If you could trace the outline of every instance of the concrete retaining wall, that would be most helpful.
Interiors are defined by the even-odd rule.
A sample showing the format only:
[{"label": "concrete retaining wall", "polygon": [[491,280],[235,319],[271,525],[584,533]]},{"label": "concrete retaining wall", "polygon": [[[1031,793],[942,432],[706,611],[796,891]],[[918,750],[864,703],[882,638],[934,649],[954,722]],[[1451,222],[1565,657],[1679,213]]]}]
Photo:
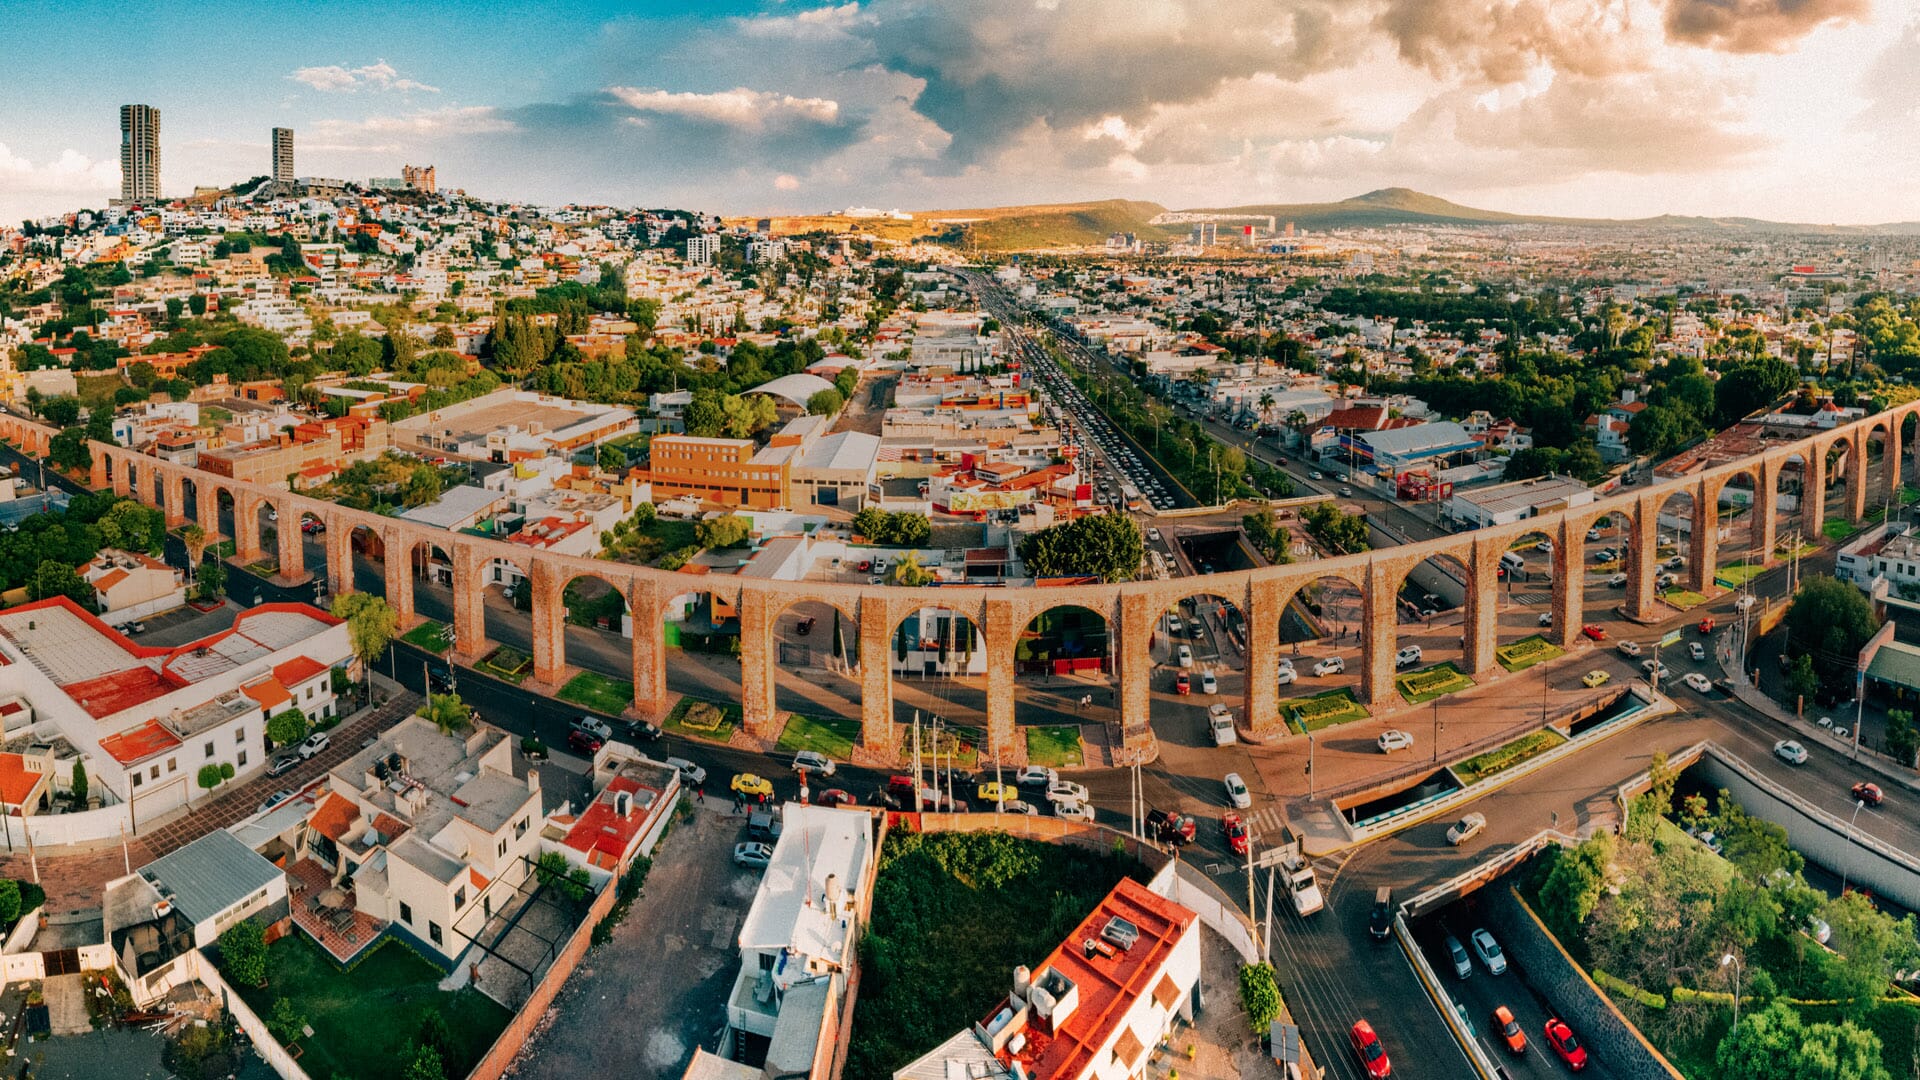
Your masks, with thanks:
[{"label": "concrete retaining wall", "polygon": [[1510,958],[1524,970],[1528,980],[1557,1014],[1566,1017],[1593,1054],[1605,1062],[1610,1074],[1623,1080],[1682,1080],[1681,1074],[1655,1050],[1571,958],[1512,889],[1489,888],[1483,910],[1487,927],[1495,934]]},{"label": "concrete retaining wall", "polygon": [[[1846,820],[1775,786],[1732,753],[1711,743],[1695,767],[1710,784],[1727,790],[1748,813],[1784,827],[1791,845],[1813,864],[1869,888],[1910,909],[1920,907],[1920,859],[1849,828]],[[1836,805],[1843,805],[1844,792],[1834,792]]]}]

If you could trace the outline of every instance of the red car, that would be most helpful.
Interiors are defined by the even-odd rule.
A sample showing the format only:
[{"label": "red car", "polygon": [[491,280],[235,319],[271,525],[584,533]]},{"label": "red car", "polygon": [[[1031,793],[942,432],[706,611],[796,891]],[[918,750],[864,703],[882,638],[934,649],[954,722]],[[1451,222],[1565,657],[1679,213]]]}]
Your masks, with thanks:
[{"label": "red car", "polygon": [[1597,624],[1588,624],[1582,627],[1582,632],[1585,636],[1594,641],[1602,641],[1606,639],[1607,633],[1605,629]]},{"label": "red car", "polygon": [[1854,784],[1851,790],[1851,794],[1854,799],[1872,806],[1880,806],[1883,800],[1882,790],[1876,784],[1868,782],[1863,782]]},{"label": "red car", "polygon": [[1700,621],[1697,627],[1698,632],[1703,635],[1708,635],[1712,633],[1715,627],[1715,619],[1711,616],[1707,616]]},{"label": "red car", "polygon": [[1493,1015],[1494,1024],[1510,1052],[1516,1054],[1525,1054],[1527,1047],[1527,1040],[1522,1028],[1509,1008],[1503,1005],[1495,1009]]},{"label": "red car", "polygon": [[820,793],[814,800],[816,806],[831,808],[856,805],[856,801],[850,793],[842,789],[829,789]]},{"label": "red car", "polygon": [[575,729],[568,732],[567,743],[570,748],[583,753],[590,754],[597,753],[603,744],[599,738],[585,731]]},{"label": "red car", "polygon": [[1545,1025],[1544,1033],[1547,1042],[1572,1071],[1580,1071],[1586,1067],[1589,1054],[1565,1022],[1557,1018],[1550,1018]]},{"label": "red car", "polygon": [[1391,1075],[1391,1065],[1382,1043],[1367,1020],[1363,1019],[1355,1022],[1350,1031],[1350,1041],[1355,1054],[1366,1073],[1373,1080],[1387,1080]]},{"label": "red car", "polygon": [[1175,687],[1176,693],[1183,695],[1187,695],[1191,693],[1191,681],[1189,675],[1184,672],[1176,674]]},{"label": "red car", "polygon": [[1249,830],[1239,814],[1229,813],[1223,816],[1223,824],[1230,851],[1237,855],[1243,855],[1247,853],[1249,845]]}]

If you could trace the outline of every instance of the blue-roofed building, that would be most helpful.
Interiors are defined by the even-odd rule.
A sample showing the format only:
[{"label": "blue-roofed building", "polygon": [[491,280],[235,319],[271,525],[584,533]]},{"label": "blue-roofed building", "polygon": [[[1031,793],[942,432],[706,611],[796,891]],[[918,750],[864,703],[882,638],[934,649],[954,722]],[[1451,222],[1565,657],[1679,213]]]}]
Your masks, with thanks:
[{"label": "blue-roofed building", "polygon": [[1393,475],[1405,470],[1437,464],[1453,464],[1485,450],[1483,444],[1458,424],[1450,421],[1438,421],[1385,430],[1344,432],[1339,439],[1342,447],[1358,467],[1382,475]]}]

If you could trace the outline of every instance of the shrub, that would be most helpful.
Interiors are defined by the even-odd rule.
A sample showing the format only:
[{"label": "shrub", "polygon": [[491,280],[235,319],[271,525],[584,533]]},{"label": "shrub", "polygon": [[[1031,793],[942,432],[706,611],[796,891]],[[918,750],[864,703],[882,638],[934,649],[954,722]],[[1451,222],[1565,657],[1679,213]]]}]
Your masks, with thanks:
[{"label": "shrub", "polygon": [[236,983],[246,986],[257,986],[265,983],[267,976],[267,951],[263,927],[249,919],[234,924],[219,936],[220,968]]},{"label": "shrub", "polygon": [[1239,973],[1241,1006],[1247,1011],[1250,1023],[1256,1033],[1264,1034],[1273,1020],[1280,1015],[1283,1003],[1272,966],[1268,962],[1243,966]]}]

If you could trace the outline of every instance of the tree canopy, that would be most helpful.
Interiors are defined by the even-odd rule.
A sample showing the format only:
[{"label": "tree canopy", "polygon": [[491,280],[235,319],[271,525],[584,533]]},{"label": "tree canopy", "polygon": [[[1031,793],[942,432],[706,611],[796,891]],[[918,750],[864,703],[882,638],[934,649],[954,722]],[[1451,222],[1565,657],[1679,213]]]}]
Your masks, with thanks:
[{"label": "tree canopy", "polygon": [[1130,516],[1119,514],[1093,514],[1031,533],[1020,542],[1019,553],[1028,573],[1037,578],[1066,577],[1093,577],[1112,583],[1131,580],[1138,572],[1144,553],[1144,543],[1137,525]]}]

